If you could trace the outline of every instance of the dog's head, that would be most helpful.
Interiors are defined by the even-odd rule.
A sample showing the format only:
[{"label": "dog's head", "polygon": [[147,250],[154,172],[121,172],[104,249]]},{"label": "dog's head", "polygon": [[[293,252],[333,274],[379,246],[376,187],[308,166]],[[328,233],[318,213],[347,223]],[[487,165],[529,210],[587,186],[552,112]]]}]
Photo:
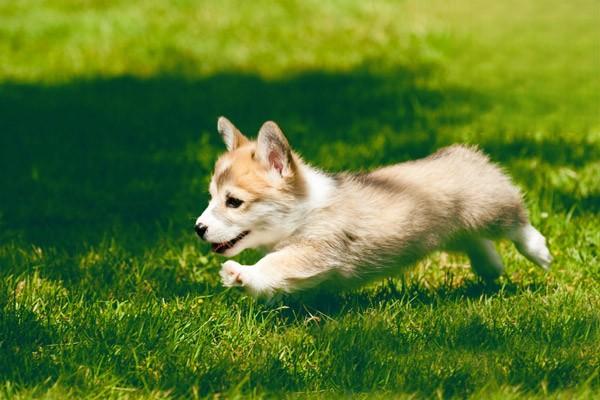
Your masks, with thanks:
[{"label": "dog's head", "polygon": [[195,230],[201,238],[211,243],[213,251],[232,257],[245,249],[261,246],[272,246],[292,232],[297,222],[295,216],[295,207],[299,199],[305,195],[304,183],[298,168],[301,161],[292,151],[287,140],[278,125],[270,121],[263,124],[255,141],[251,141],[245,136],[227,118],[219,117],[218,128],[228,150],[216,162],[209,188],[211,198],[207,207],[196,221]]}]

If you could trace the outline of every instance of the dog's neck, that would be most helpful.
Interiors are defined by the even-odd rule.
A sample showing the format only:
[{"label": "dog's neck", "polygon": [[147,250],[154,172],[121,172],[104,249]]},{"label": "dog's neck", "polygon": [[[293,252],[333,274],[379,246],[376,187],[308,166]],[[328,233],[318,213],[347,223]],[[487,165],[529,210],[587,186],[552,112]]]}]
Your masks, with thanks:
[{"label": "dog's neck", "polygon": [[307,164],[301,164],[301,172],[307,188],[307,195],[304,204],[305,205],[304,210],[307,213],[324,208],[330,205],[332,194],[335,189],[335,182],[334,178],[319,170]]},{"label": "dog's neck", "polygon": [[298,164],[298,170],[305,188],[305,194],[296,204],[287,216],[286,221],[281,224],[277,233],[275,242],[266,248],[275,248],[282,244],[287,242],[313,222],[313,216],[319,211],[331,205],[333,194],[336,184],[334,178],[319,170],[301,161]]}]

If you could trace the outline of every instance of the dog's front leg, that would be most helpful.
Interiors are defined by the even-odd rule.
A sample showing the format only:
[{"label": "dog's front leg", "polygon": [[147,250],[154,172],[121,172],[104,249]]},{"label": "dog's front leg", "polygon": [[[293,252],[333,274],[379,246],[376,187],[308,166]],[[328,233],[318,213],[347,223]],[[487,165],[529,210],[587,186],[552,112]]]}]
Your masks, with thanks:
[{"label": "dog's front leg", "polygon": [[220,272],[223,284],[225,287],[241,286],[253,296],[271,298],[276,292],[285,292],[290,293],[299,289],[311,287],[321,281],[331,269],[322,260],[312,255],[314,250],[301,248],[286,248],[266,255],[254,265],[243,265],[231,260],[224,263]]}]

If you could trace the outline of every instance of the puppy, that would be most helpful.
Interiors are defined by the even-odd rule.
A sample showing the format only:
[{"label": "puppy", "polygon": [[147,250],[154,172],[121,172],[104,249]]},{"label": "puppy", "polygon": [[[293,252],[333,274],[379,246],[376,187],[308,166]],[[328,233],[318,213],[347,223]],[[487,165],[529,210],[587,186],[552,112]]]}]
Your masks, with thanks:
[{"label": "puppy", "polygon": [[512,239],[520,253],[544,269],[548,269],[552,259],[544,237],[529,223],[520,192],[505,173],[476,148],[454,145],[440,150],[426,158],[388,166],[366,173],[326,173],[307,164],[292,150],[280,128],[273,122],[266,122],[261,128],[255,141],[248,140],[227,118],[220,117],[217,125],[228,151],[217,160],[209,188],[211,200],[196,222],[195,229],[199,237],[209,242],[215,252],[231,257],[248,248],[263,247],[271,251],[254,265],[243,265],[231,260],[224,263],[220,272],[224,287],[241,286],[254,296],[267,298],[282,292],[290,293],[323,285],[337,289],[355,287],[371,280],[396,274],[404,268],[435,250],[463,251],[468,255],[474,272],[486,280],[493,280],[503,273],[504,267],[493,241],[502,238]]}]

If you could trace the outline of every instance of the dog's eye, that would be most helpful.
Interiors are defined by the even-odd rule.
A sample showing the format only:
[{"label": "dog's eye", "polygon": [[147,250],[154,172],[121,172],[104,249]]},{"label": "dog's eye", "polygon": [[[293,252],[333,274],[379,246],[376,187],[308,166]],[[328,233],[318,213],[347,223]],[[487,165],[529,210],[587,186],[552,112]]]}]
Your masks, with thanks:
[{"label": "dog's eye", "polygon": [[239,199],[232,197],[228,197],[225,203],[227,207],[232,208],[237,208],[243,204],[243,201]]}]

